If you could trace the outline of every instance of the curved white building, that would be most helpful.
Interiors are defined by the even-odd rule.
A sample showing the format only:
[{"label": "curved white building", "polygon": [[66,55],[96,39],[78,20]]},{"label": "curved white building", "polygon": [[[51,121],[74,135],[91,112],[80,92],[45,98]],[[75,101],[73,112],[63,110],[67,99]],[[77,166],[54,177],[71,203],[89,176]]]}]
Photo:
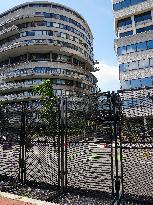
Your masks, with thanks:
[{"label": "curved white building", "polygon": [[68,95],[80,93],[92,93],[96,92],[97,86],[96,87],[97,79],[91,72],[95,71],[94,67],[93,42],[93,37],[90,29],[87,23],[82,16],[75,11],[65,6],[59,4],[41,1],[43,2],[29,2],[15,7],[5,12],[0,15],[0,101],[17,101],[31,99],[35,99],[39,96],[34,96],[32,91],[34,84],[41,84],[46,79],[52,78],[53,82],[53,88],[56,95]]}]

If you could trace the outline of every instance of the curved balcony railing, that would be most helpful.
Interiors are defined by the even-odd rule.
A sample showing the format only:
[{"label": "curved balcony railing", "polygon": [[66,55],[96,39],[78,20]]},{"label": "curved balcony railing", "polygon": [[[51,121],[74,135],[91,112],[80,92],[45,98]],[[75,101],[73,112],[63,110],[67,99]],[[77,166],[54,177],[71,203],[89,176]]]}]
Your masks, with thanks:
[{"label": "curved balcony railing", "polygon": [[89,58],[88,53],[84,51],[82,52],[79,51],[79,49],[77,50],[74,49],[72,44],[69,43],[69,45],[67,42],[54,40],[50,39],[31,39],[33,40],[28,40],[16,42],[12,43],[14,44],[9,44],[8,46],[0,48],[0,53],[2,53],[10,50],[13,49],[26,46],[35,45],[45,45],[57,47],[59,50],[64,47],[67,47],[68,49],[72,49],[80,54],[78,55],[80,56],[88,62],[93,66],[94,62]]},{"label": "curved balcony railing", "polygon": [[36,18],[36,20],[43,20],[44,18],[45,17],[41,14],[37,14],[37,13],[35,14],[21,15],[17,15],[14,17],[12,17],[8,19],[7,20],[0,23],[0,27],[3,27],[7,25],[8,26],[14,24],[15,24],[16,21],[18,25],[19,24],[22,23],[22,19],[24,23],[26,19],[29,21],[34,21],[33,17],[34,18]]},{"label": "curved balcony railing", "polygon": [[62,78],[66,77],[68,79],[76,79],[82,81],[83,79],[84,83],[85,83],[89,85],[91,84],[95,85],[96,83],[92,78],[88,77],[84,74],[80,74],[80,73],[73,71],[72,73],[70,70],[66,71],[67,70],[62,70],[61,72],[55,71],[53,72],[51,69],[45,72],[36,72],[32,69],[27,69],[29,70],[22,70],[22,72],[19,70],[6,73],[1,73],[0,75],[2,80],[11,79],[12,77],[14,81],[15,77],[17,79],[21,79],[25,77],[27,78],[33,76],[31,77],[37,76],[35,77],[39,76],[40,78],[40,76],[48,78],[55,77],[62,77]]},{"label": "curved balcony railing", "polygon": [[[43,83],[45,79],[43,80],[39,80],[39,79],[35,81],[30,80],[32,81],[21,82],[15,83],[4,83],[0,84],[0,88],[1,92],[6,91],[20,89],[29,88],[34,86],[35,85],[39,85]],[[91,86],[91,85],[94,86],[94,85],[90,83],[91,82],[84,80],[79,79],[81,78],[72,78],[78,81],[80,81],[85,84]],[[64,74],[63,77],[66,77]],[[60,85],[64,85],[66,84],[62,84]]]}]

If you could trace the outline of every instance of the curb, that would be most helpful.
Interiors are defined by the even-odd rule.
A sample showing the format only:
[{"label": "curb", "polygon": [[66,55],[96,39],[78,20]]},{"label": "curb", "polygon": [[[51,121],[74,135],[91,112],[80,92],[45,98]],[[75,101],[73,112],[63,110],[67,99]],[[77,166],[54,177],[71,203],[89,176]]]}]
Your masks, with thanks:
[{"label": "curb", "polygon": [[34,205],[60,205],[58,204],[57,204],[49,202],[39,200],[30,198],[23,196],[16,195],[4,192],[1,192],[0,190],[0,197],[8,198],[11,199],[20,201],[24,202],[31,203]]}]

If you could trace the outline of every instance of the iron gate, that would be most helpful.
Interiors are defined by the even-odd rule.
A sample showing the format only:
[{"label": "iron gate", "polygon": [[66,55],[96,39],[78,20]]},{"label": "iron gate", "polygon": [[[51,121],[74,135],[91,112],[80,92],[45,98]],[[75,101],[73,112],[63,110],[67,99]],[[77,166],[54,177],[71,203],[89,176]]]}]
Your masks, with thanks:
[{"label": "iron gate", "polygon": [[115,104],[118,96],[114,93],[106,92],[98,95],[92,96],[84,96],[68,98],[66,100],[66,130],[67,130],[65,143],[66,165],[67,176],[66,179],[66,185],[67,189],[72,191],[76,190],[88,192],[96,194],[98,191],[100,196],[107,201],[103,202],[107,204],[112,204],[116,193],[115,186],[116,181],[118,178],[114,177],[116,170],[114,168],[116,163],[115,158],[115,140],[117,133],[117,127],[119,123],[119,116],[118,118],[119,111]]},{"label": "iron gate", "polygon": [[[61,122],[60,101],[57,101],[56,110],[56,114],[53,125],[55,129],[51,131],[47,125],[43,123],[40,117],[40,109],[41,101],[34,101],[32,102],[28,102],[7,104],[1,105],[0,109],[0,146],[1,150],[0,155],[1,155],[0,162],[0,175],[2,190],[8,191],[13,190],[20,185],[27,185],[31,187],[43,188],[53,190],[55,190],[57,194],[61,192],[61,186],[62,182],[61,175],[61,169],[62,163],[61,156],[63,156],[61,146]],[[49,197],[52,198],[54,194]]]},{"label": "iron gate", "polygon": [[55,106],[56,114],[55,113],[53,124],[49,126],[43,122],[40,116],[41,101],[36,101],[1,105],[1,117],[0,121],[1,139],[1,165],[0,176],[7,179],[11,177],[11,181],[18,182],[24,185],[43,187],[48,187],[53,189],[57,188],[60,194],[67,190],[71,190],[90,191],[95,193],[100,192],[100,195],[108,199],[108,204],[112,204],[116,190],[116,185],[118,181],[118,169],[113,167],[117,166],[115,146],[116,142],[117,130],[119,119],[118,115],[119,111],[116,105],[117,97],[115,93],[107,92],[89,96],[85,95],[66,98],[63,97],[58,100]]}]

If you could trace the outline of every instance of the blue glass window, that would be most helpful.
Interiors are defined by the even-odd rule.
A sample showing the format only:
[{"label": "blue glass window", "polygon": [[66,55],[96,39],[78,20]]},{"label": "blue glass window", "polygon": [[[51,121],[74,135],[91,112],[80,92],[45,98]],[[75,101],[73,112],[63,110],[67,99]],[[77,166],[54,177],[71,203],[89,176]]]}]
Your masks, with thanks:
[{"label": "blue glass window", "polygon": [[126,70],[126,64],[122,63],[124,64],[120,64],[119,67],[120,73],[126,72],[127,68]]},{"label": "blue glass window", "polygon": [[136,45],[134,44],[130,45],[128,45],[127,48],[127,53],[137,52],[136,51]]},{"label": "blue glass window", "polygon": [[124,37],[128,36],[133,35],[133,31],[126,31],[128,32],[120,33],[120,37]]},{"label": "blue glass window", "polygon": [[134,70],[138,69],[138,61],[135,61],[128,63],[128,70]]},{"label": "blue glass window", "polygon": [[142,14],[143,13],[140,14],[135,16],[134,19],[136,23],[139,22],[144,21],[150,19],[152,19],[151,12],[151,11],[147,12],[146,12]]},{"label": "blue glass window", "polygon": [[153,67],[153,58],[151,58],[150,61],[150,66]]},{"label": "blue glass window", "polygon": [[142,51],[147,49],[147,45],[146,42],[140,42],[142,43],[138,43],[137,46],[137,51]]},{"label": "blue glass window", "polygon": [[113,5],[113,10],[116,11],[117,11],[130,6],[135,5],[142,2],[147,1],[145,0],[122,0],[124,1],[114,4]]},{"label": "blue glass window", "polygon": [[142,59],[144,60],[140,60],[139,63],[139,68],[146,68],[150,66],[149,63],[149,59]]},{"label": "blue glass window", "polygon": [[44,17],[47,18],[51,18],[52,17],[50,13],[43,12]]},{"label": "blue glass window", "polygon": [[124,100],[122,101],[122,105],[124,109],[129,109],[127,108],[131,107],[132,103],[132,99],[127,99],[129,100]]},{"label": "blue glass window", "polygon": [[131,88],[131,84],[130,80],[125,80],[127,81],[121,81],[121,89],[130,89]]},{"label": "blue glass window", "polygon": [[119,3],[113,4],[113,10],[116,11],[122,9],[122,6],[120,1]]},{"label": "blue glass window", "polygon": [[153,49],[153,40],[149,41],[148,40],[147,45],[148,49]]},{"label": "blue glass window", "polygon": [[141,33],[146,31],[153,30],[153,25],[145,27],[144,27],[136,30],[136,33]]},{"label": "blue glass window", "polygon": [[147,77],[149,78],[142,78],[141,81],[142,87],[151,87],[152,85],[152,77]]},{"label": "blue glass window", "polygon": [[121,55],[126,54],[126,46],[122,46],[124,47],[119,47],[118,50],[118,55]]},{"label": "blue glass window", "polygon": [[134,88],[132,89],[136,88],[140,88],[141,87],[141,83],[140,79],[135,79],[131,80],[131,88]]},{"label": "blue glass window", "polygon": [[132,22],[131,17],[127,17],[129,18],[121,19],[118,21],[118,27],[124,27],[122,26],[132,25]]},{"label": "blue glass window", "polygon": [[26,34],[28,36],[35,36],[35,32],[33,31],[27,31]]},{"label": "blue glass window", "polygon": [[122,1],[122,8],[125,8],[130,6],[131,0],[124,0],[126,1]]},{"label": "blue glass window", "polygon": [[139,0],[131,0],[131,5],[134,5],[140,3],[142,0],[141,1]]}]

